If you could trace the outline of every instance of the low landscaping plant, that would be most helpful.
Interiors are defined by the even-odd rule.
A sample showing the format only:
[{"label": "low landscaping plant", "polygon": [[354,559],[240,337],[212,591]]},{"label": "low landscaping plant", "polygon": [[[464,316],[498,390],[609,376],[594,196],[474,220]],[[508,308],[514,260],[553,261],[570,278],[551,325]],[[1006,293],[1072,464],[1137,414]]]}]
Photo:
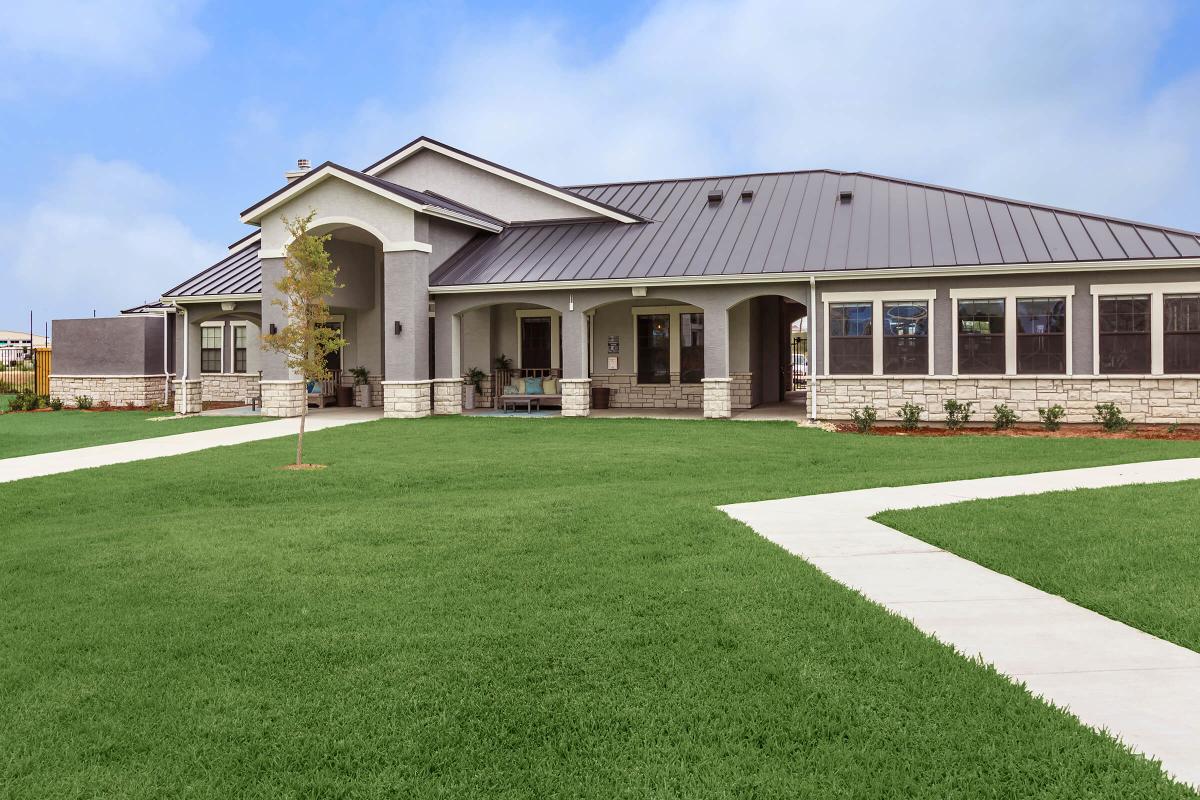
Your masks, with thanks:
[{"label": "low landscaping plant", "polygon": [[1180,422],[1176,421],[1169,424],[1166,430],[1169,435],[1173,435],[1179,431],[1180,427]]},{"label": "low landscaping plant", "polygon": [[1131,424],[1130,420],[1123,416],[1120,409],[1114,402],[1096,404],[1094,418],[1107,432],[1118,432],[1127,429]]},{"label": "low landscaping plant", "polygon": [[851,419],[853,424],[860,433],[869,433],[874,427],[877,420],[877,411],[874,406],[867,405],[860,409],[851,409]]},{"label": "low landscaping plant", "polygon": [[961,402],[954,399],[944,401],[943,408],[946,415],[946,424],[948,429],[958,429],[962,427],[970,421],[972,404],[971,402]]},{"label": "low landscaping plant", "polygon": [[1019,420],[1018,414],[1006,404],[999,404],[994,406],[993,415],[993,425],[996,430],[1003,430],[1012,428]]},{"label": "low landscaping plant", "polygon": [[359,366],[351,369],[350,371],[354,379],[354,385],[358,386],[369,385],[369,370],[364,366]]},{"label": "low landscaping plant", "polygon": [[899,413],[900,423],[900,427],[905,430],[914,430],[918,428],[923,411],[922,407],[910,401],[905,403],[900,409]]},{"label": "low landscaping plant", "polygon": [[62,410],[64,403],[62,399],[58,397],[54,397],[49,400],[48,405],[51,410],[56,411]]},{"label": "low landscaping plant", "polygon": [[1045,430],[1050,431],[1057,431],[1061,426],[1063,420],[1066,414],[1065,408],[1060,405],[1056,404],[1045,408],[1038,409],[1038,415]]},{"label": "low landscaping plant", "polygon": [[111,402],[107,400],[100,400],[96,407],[100,410],[111,410],[112,406]]},{"label": "low landscaping plant", "polygon": [[9,400],[9,410],[14,411],[32,411],[37,409],[43,405],[43,397],[39,395],[32,389],[26,388],[16,393],[16,395]]},{"label": "low landscaping plant", "polygon": [[471,367],[467,373],[467,382],[474,386],[477,392],[483,393],[482,382],[487,376],[482,370],[477,367]]},{"label": "low landscaping plant", "polygon": [[89,395],[75,396],[75,406],[80,410],[87,410],[92,408],[93,404],[93,400]]}]

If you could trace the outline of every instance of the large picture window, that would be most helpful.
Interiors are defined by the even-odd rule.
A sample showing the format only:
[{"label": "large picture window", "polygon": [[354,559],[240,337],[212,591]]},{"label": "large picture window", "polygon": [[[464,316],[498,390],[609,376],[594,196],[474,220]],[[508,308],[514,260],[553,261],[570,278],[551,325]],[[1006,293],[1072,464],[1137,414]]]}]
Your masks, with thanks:
[{"label": "large picture window", "polygon": [[233,371],[236,373],[245,373],[247,369],[247,327],[240,325],[233,328]]},{"label": "large picture window", "polygon": [[645,314],[636,316],[637,362],[637,382],[643,384],[670,384],[670,314]]},{"label": "large picture window", "polygon": [[700,383],[704,375],[704,313],[680,313],[680,383]]},{"label": "large picture window", "polygon": [[958,299],[958,373],[963,374],[1004,374],[1006,370],[1005,319],[1005,299]]},{"label": "large picture window", "polygon": [[871,303],[847,303],[840,302],[829,304],[829,373],[834,374],[871,374],[873,370],[873,307]]},{"label": "large picture window", "polygon": [[1016,300],[1017,322],[1017,372],[1024,374],[1066,374],[1066,298],[1023,298]]},{"label": "large picture window", "polygon": [[223,326],[206,326],[201,328],[201,373],[220,373],[222,368],[222,350]]},{"label": "large picture window", "polygon": [[1182,295],[1165,295],[1163,299],[1164,322],[1163,363],[1165,373],[1200,373],[1200,294],[1186,294]]},{"label": "large picture window", "polygon": [[899,301],[883,303],[883,374],[927,374],[929,365],[928,328],[929,310],[927,301]]},{"label": "large picture window", "polygon": [[1148,374],[1151,370],[1151,301],[1149,295],[1128,295],[1124,296],[1105,296],[1098,299],[1099,370],[1105,374]]},{"label": "large picture window", "polygon": [[551,367],[552,353],[552,331],[551,318],[548,316],[520,317],[521,347],[521,359],[520,366],[525,369],[547,369]]}]

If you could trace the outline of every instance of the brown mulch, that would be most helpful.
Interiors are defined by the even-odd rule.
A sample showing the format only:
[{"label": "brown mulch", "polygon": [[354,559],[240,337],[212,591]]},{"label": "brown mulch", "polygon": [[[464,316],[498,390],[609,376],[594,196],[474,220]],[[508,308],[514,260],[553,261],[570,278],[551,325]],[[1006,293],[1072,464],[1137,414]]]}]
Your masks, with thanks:
[{"label": "brown mulch", "polygon": [[[913,430],[906,430],[896,426],[877,426],[871,430],[871,435],[927,437],[941,437],[966,435],[1008,437],[1134,439],[1161,440],[1200,441],[1200,425],[1182,425],[1172,432],[1167,425],[1151,424],[1138,424],[1119,432],[1107,432],[1100,425],[1088,423],[1065,423],[1058,431],[1046,431],[1038,424],[1019,424],[1012,428],[998,431],[986,424],[969,424],[964,428],[953,430],[943,427],[923,426]],[[858,433],[853,424],[838,423],[835,430],[842,433]]]}]

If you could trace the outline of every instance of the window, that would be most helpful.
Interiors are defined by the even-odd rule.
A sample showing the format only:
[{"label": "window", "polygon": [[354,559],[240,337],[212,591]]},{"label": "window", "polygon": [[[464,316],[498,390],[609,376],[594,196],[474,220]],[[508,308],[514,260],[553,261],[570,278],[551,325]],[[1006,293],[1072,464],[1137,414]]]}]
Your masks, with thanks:
[{"label": "window", "polygon": [[1151,304],[1149,295],[1129,295],[1100,297],[1098,303],[1099,370],[1102,374],[1148,374],[1151,370]]},{"label": "window", "polygon": [[520,366],[524,369],[548,369],[552,366],[551,337],[551,318],[548,316],[520,317],[521,347],[521,359]]},{"label": "window", "polygon": [[637,383],[650,384],[670,384],[670,314],[646,314],[636,316],[637,346]]},{"label": "window", "polygon": [[1004,374],[1006,370],[1005,321],[1005,299],[962,299],[958,301],[958,373],[963,374]]},{"label": "window", "polygon": [[222,343],[224,326],[203,326],[201,330],[201,373],[220,373],[222,369]]},{"label": "window", "polygon": [[698,313],[680,313],[680,383],[700,383],[704,375],[704,314]]},{"label": "window", "polygon": [[236,373],[245,373],[247,369],[247,327],[240,325],[233,327],[233,371]]},{"label": "window", "polygon": [[834,374],[871,374],[873,370],[873,334],[872,324],[873,308],[871,303],[838,303],[829,303],[829,373]]},{"label": "window", "polygon": [[928,303],[924,301],[899,301],[882,303],[883,323],[883,373],[888,374],[928,374],[928,316]]},{"label": "window", "polygon": [[1017,318],[1017,372],[1025,374],[1066,374],[1066,298],[1029,298],[1016,300]]},{"label": "window", "polygon": [[1164,307],[1164,372],[1169,373],[1200,373],[1200,294],[1187,294],[1185,295],[1165,295],[1163,299]]}]

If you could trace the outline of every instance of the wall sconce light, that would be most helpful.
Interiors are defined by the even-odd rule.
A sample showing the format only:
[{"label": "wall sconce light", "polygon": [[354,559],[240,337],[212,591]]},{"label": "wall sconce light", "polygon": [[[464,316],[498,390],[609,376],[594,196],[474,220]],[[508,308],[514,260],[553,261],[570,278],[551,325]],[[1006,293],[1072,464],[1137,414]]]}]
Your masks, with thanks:
[{"label": "wall sconce light", "polygon": [[394,321],[394,335],[400,335],[402,331],[402,323],[398,321]]},{"label": "wall sconce light", "polygon": [[277,327],[275,323],[271,323],[269,326],[269,335],[277,335]]},{"label": "wall sconce light", "polygon": [[573,295],[569,295],[569,299],[568,310],[572,312],[574,311],[574,308]]}]

